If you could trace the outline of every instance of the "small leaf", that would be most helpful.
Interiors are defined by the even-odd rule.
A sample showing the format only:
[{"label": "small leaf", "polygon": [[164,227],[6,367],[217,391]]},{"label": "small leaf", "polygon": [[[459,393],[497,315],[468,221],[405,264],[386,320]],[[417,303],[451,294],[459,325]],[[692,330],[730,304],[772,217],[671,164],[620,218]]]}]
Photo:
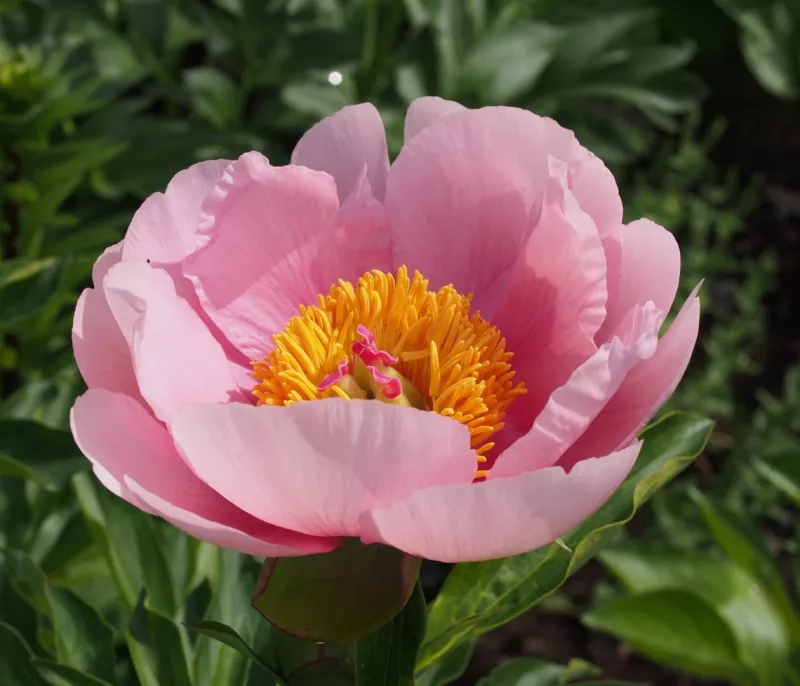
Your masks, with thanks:
[{"label": "small leaf", "polygon": [[61,289],[69,262],[68,258],[20,262],[14,261],[12,267],[6,270],[3,266],[0,278],[6,282],[0,290],[0,329],[7,328],[29,318],[51,303]]},{"label": "small leaf", "polygon": [[410,599],[401,612],[392,620],[375,632],[359,640],[355,648],[356,676],[356,686],[414,686],[414,670],[417,654],[423,638],[426,618],[426,605],[421,586],[418,582]]},{"label": "small leaf", "polygon": [[136,672],[142,686],[192,686],[186,652],[188,647],[185,637],[178,625],[168,618],[145,607],[145,597],[144,592],[140,597],[130,621],[127,641]]},{"label": "small leaf", "polygon": [[420,560],[383,545],[364,545],[354,539],[347,539],[339,548],[329,553],[302,557],[267,560],[253,596],[253,605],[264,617],[281,630],[305,640],[336,643],[347,643],[373,632],[396,616],[408,600],[418,575]]},{"label": "small leaf", "polygon": [[559,686],[559,680],[566,668],[562,665],[556,664],[535,658],[519,658],[508,661],[496,668],[486,677],[479,680],[476,686]]},{"label": "small leaf", "polygon": [[0,620],[0,666],[2,666],[3,686],[45,686],[32,662],[31,652],[24,640],[14,628]]},{"label": "small leaf", "polygon": [[199,67],[185,71],[184,75],[195,110],[218,130],[223,130],[235,124],[240,115],[240,97],[236,86],[227,75],[220,71],[211,67]]},{"label": "small leaf", "polygon": [[469,664],[474,647],[473,642],[467,641],[460,644],[453,650],[446,654],[444,658],[434,663],[422,671],[416,674],[416,686],[447,686],[463,675]]},{"label": "small leaf", "polygon": [[186,623],[187,628],[210,637],[235,649],[237,652],[260,665],[275,682],[282,685],[285,683],[279,676],[272,671],[269,667],[251,647],[230,627],[222,623],[208,620],[191,623]]},{"label": "small leaf", "polygon": [[38,658],[33,658],[32,662],[45,682],[51,686],[112,686],[112,682],[105,681],[65,665],[49,660]]},{"label": "small leaf", "polygon": [[635,649],[654,660],[702,678],[719,678],[742,682],[748,674],[741,664],[735,639],[727,625],[709,604],[693,593],[671,590],[664,590],[630,596],[614,600],[583,615],[582,621],[590,627],[608,633],[631,644]]},{"label": "small leaf", "polygon": [[0,419],[0,475],[16,476],[32,480],[49,489],[58,489],[74,474],[83,469],[88,469],[89,463],[77,448],[69,432],[52,429],[36,422],[26,420]]}]

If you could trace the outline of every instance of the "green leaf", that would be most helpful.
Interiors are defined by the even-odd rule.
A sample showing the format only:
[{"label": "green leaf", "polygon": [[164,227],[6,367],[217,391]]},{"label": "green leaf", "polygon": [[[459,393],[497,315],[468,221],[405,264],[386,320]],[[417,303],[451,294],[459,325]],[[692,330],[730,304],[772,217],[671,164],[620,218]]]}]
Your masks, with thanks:
[{"label": "green leaf", "polygon": [[113,682],[105,681],[65,665],[49,660],[38,658],[33,658],[32,662],[39,674],[49,686],[112,686]]},{"label": "green leaf", "polygon": [[649,551],[631,548],[617,548],[600,553],[601,560],[633,595],[664,590],[678,590],[694,594],[707,603],[727,625],[736,642],[740,662],[758,676],[758,684],[779,684],[788,659],[789,649],[789,638],[781,617],[765,591],[751,574],[727,560],[715,558],[703,553],[691,553],[673,550],[665,551]]},{"label": "green leaf", "polygon": [[760,581],[763,588],[770,596],[781,615],[788,634],[796,644],[800,644],[800,617],[783,583],[783,578],[761,533],[729,511],[715,505],[698,491],[694,490],[690,494],[700,508],[706,523],[712,535],[730,558],[745,571]]},{"label": "green leaf", "polygon": [[412,595],[402,611],[392,620],[375,632],[359,640],[355,645],[356,686],[414,686],[414,671],[417,655],[424,633],[427,609],[421,586],[418,582]]},{"label": "green leaf", "polygon": [[236,123],[240,115],[240,99],[237,87],[225,73],[211,67],[199,67],[188,70],[184,73],[192,103],[197,113],[219,130],[224,130]]},{"label": "green leaf", "polygon": [[519,658],[508,661],[496,668],[486,677],[479,680],[476,686],[559,686],[559,680],[566,668],[562,665],[556,664],[535,658]]},{"label": "green leaf", "polygon": [[50,304],[57,295],[62,285],[69,262],[69,258],[59,259],[52,258],[45,260],[12,260],[0,262],[0,278],[4,283],[0,284],[0,329],[6,329],[28,319]]},{"label": "green leaf", "polygon": [[434,663],[416,675],[416,686],[446,686],[462,676],[469,664],[475,644],[469,640],[460,644],[453,650],[446,654],[444,658]]},{"label": "green leaf", "polygon": [[0,475],[16,476],[32,480],[46,488],[55,490],[64,485],[72,475],[81,470],[88,468],[89,464],[77,448],[69,432],[51,429],[36,422],[26,420],[0,419]]},{"label": "green leaf", "polygon": [[29,648],[23,639],[15,629],[4,622],[0,620],[0,665],[2,666],[3,686],[45,686],[32,663],[32,656]]},{"label": "green leaf", "polygon": [[276,684],[285,684],[282,678],[273,672],[265,662],[231,627],[216,621],[205,620],[200,622],[186,623],[187,627],[192,630],[214,639],[232,648],[245,657],[250,661],[256,662],[274,680]]},{"label": "green leaf", "polygon": [[[205,547],[206,559],[201,564],[206,568],[212,592],[211,602],[203,618],[224,624],[234,631],[249,645],[258,648],[259,631],[271,632],[272,628],[250,605],[252,593],[258,579],[259,567],[252,559],[237,553],[213,547]],[[219,684],[237,684],[245,682],[250,665],[250,659],[231,647],[201,634],[196,640],[194,662],[195,686],[215,686]],[[265,660],[265,664],[275,673],[275,663]]]},{"label": "green leaf", "polygon": [[533,88],[538,78],[553,58],[563,35],[563,31],[557,27],[531,22],[518,22],[488,34],[474,48],[467,57],[460,76],[461,82],[479,92],[482,102],[496,104],[508,103]]},{"label": "green leaf", "polygon": [[131,612],[135,606],[142,588],[146,589],[148,596],[148,607],[168,617],[176,616],[179,609],[162,545],[158,524],[154,519],[95,484],[94,477],[87,474],[79,474],[74,478],[73,483],[79,504],[93,537],[103,551],[117,585],[122,601]]},{"label": "green leaf", "polygon": [[793,501],[796,506],[800,506],[800,462],[797,458],[796,448],[792,447],[775,455],[770,455],[769,459],[757,459],[753,465],[757,472],[785,495]]},{"label": "green leaf", "polygon": [[122,0],[127,12],[130,30],[146,41],[148,45],[158,53],[163,47],[168,28],[169,15],[168,4],[162,0]]},{"label": "green leaf", "polygon": [[145,607],[145,593],[140,597],[130,621],[127,642],[136,671],[142,686],[193,686],[187,659],[188,643],[180,627],[170,619]]},{"label": "green leaf", "polygon": [[748,677],[749,673],[741,664],[735,639],[728,626],[714,609],[704,600],[693,593],[674,590],[662,590],[616,599],[583,615],[582,619],[589,627],[609,633],[630,644],[637,650],[652,659],[699,677],[728,679],[740,682]]},{"label": "green leaf", "polygon": [[800,11],[793,0],[716,0],[717,4],[738,24],[741,31],[741,42],[744,58],[755,77],[765,89],[777,97],[793,99],[800,95],[800,50],[797,45],[800,34]]},{"label": "green leaf", "polygon": [[70,590],[49,584],[42,573],[24,552],[7,549],[1,553],[6,573],[23,599],[40,614],[47,616],[52,624],[56,653],[60,663],[103,679],[113,680],[114,671],[113,630],[99,615],[95,609],[82,600]]},{"label": "green leaf", "polygon": [[561,539],[574,552],[570,553],[557,544],[511,558],[456,565],[430,609],[426,636],[417,668],[419,672],[441,659],[460,644],[509,621],[532,607],[556,590],[569,576],[593,556],[620,528],[626,524],[649,497],[690,463],[704,447],[713,424],[710,420],[690,414],[674,413],[666,416],[643,432],[644,446],[631,474],[613,497],[596,513]]},{"label": "green leaf", "polygon": [[253,606],[273,624],[285,632],[304,640],[337,643],[348,643],[377,630],[398,614],[410,596],[418,575],[420,560],[383,545],[365,545],[354,539],[347,539],[340,547],[329,553],[302,557],[270,559],[266,561],[253,596]]}]

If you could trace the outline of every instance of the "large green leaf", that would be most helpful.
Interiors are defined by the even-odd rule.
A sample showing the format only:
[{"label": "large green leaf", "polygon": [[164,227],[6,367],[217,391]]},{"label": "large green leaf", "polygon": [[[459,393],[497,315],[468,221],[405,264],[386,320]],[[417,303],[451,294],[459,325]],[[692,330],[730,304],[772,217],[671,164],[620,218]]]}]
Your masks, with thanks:
[{"label": "large green leaf", "polygon": [[414,686],[414,672],[417,655],[424,634],[426,617],[426,605],[421,586],[418,582],[411,598],[400,613],[376,632],[361,639],[356,643],[355,652],[356,686]]},{"label": "large green leaf", "polygon": [[475,644],[469,640],[460,644],[439,661],[435,662],[420,672],[416,674],[416,686],[447,686],[460,677],[465,671],[470,661]]},{"label": "large green leaf", "polygon": [[52,429],[32,421],[8,419],[0,419],[0,474],[20,477],[30,479],[48,488],[54,489],[60,487],[77,471],[88,468],[89,464],[77,448],[69,432]]},{"label": "large green leaf", "polygon": [[456,565],[429,611],[428,628],[418,664],[418,672],[441,659],[461,643],[509,621],[530,608],[557,589],[569,576],[593,556],[628,521],[651,495],[689,464],[705,445],[712,427],[712,421],[694,415],[675,413],[666,416],[643,432],[644,446],[632,473],[614,496],[595,514],[562,539],[571,552],[558,544],[510,558]]},{"label": "large green leaf", "polygon": [[800,644],[800,614],[786,590],[781,572],[777,566],[761,532],[720,505],[716,505],[698,491],[694,490],[691,495],[699,506],[709,530],[728,556],[743,570],[761,583],[762,588],[771,598],[773,603],[780,613],[788,636],[792,638],[795,644]]},{"label": "large green leaf", "polygon": [[648,657],[702,678],[720,678],[739,682],[746,681],[750,674],[740,661],[735,638],[728,626],[710,604],[693,593],[674,590],[662,590],[616,599],[583,615],[583,620],[588,626],[611,634],[628,643]]},{"label": "large green leaf", "polygon": [[640,548],[627,547],[603,551],[601,560],[633,595],[663,590],[679,590],[695,594],[712,608],[727,625],[736,642],[739,661],[757,675],[759,684],[779,684],[788,660],[789,648],[789,636],[780,614],[773,605],[768,594],[748,571],[726,560],[699,553],[672,550],[664,551],[647,551]]}]

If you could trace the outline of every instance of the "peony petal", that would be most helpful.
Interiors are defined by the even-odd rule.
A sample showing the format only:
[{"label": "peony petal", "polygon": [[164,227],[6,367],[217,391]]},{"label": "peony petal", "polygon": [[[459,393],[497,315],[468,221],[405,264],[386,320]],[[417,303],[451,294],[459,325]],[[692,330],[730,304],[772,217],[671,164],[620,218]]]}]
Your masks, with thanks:
[{"label": "peony petal", "polygon": [[156,193],[148,197],[134,216],[124,240],[123,259],[137,259],[155,264],[167,264],[180,262],[196,248],[196,234],[201,214],[202,204],[211,192],[229,164],[229,160],[213,160],[198,163],[177,173],[168,184],[165,193]]},{"label": "peony petal", "polygon": [[526,382],[528,391],[511,406],[509,414],[509,429],[527,431],[533,419],[541,410],[554,390],[565,383],[570,373],[597,350],[591,339],[604,320],[606,293],[606,266],[604,249],[593,220],[580,209],[571,193],[565,186],[566,164],[551,158],[551,175],[541,216],[516,265],[503,299],[491,322],[500,329],[514,355],[512,363],[516,373],[515,380]]},{"label": "peony petal", "polygon": [[499,478],[477,483],[434,487],[416,491],[409,498],[382,509],[375,509],[362,515],[362,539],[365,543],[382,542],[416,556],[444,562],[474,561],[499,558],[522,553],[550,543],[570,530],[598,509],[618,488],[634,464],[641,444],[637,443],[621,451],[600,458],[583,461],[568,473],[559,467],[552,467],[509,478]]},{"label": "peony petal", "polygon": [[314,303],[319,293],[328,291],[331,285],[324,262],[338,260],[337,255],[321,254],[321,248],[337,226],[339,208],[334,180],[326,174],[299,167],[272,167],[259,153],[247,153],[230,166],[205,208],[201,229],[203,247],[184,262],[183,271],[194,283],[204,309],[226,337],[250,360],[259,359],[273,347],[272,336],[283,328],[301,305]]},{"label": "peony petal", "polygon": [[173,282],[167,272],[137,260],[128,260],[113,267],[105,277],[104,284],[110,307],[132,349],[134,366],[139,389],[159,419],[166,420],[183,405],[207,402],[222,402],[230,400],[233,393],[238,393],[238,384],[224,351],[188,303],[177,296]]},{"label": "peony petal", "polygon": [[[530,431],[511,445],[497,460],[490,473],[494,476],[504,477],[552,466],[587,429],[617,391],[631,370],[655,353],[663,314],[652,302],[632,310],[611,342],[604,345],[582,365],[578,367],[563,386],[555,390],[542,411],[536,418]],[[592,452],[591,456],[602,455],[609,451],[600,449]]]},{"label": "peony petal", "polygon": [[304,134],[293,151],[291,163],[327,173],[335,179],[340,202],[344,203],[356,185],[362,169],[366,168],[368,180],[376,199],[383,200],[389,165],[387,146],[383,123],[377,110],[372,104],[366,103],[346,107],[315,125]]},{"label": "peony petal", "polygon": [[72,337],[73,349],[78,367],[87,386],[91,388],[97,387],[128,394],[136,398],[140,397],[136,381],[129,347],[109,307],[102,285],[105,274],[111,267],[120,261],[122,249],[121,243],[110,247],[96,261],[93,271],[94,288],[84,290],[77,303],[73,322]]},{"label": "peony petal", "polygon": [[407,497],[416,489],[439,484],[471,482],[477,465],[466,428],[455,420],[419,410],[370,401],[325,399],[283,407],[232,405],[209,405],[183,408],[171,422],[171,430],[181,453],[197,475],[230,501],[256,517],[297,531],[320,536],[358,535],[358,516],[365,510]]},{"label": "peony petal", "polygon": [[579,440],[565,454],[559,463],[567,468],[591,455],[604,451],[616,449],[631,440],[672,394],[687,368],[698,335],[700,312],[700,302],[697,296],[699,284],[687,300],[666,333],[659,342],[655,354],[648,360],[635,367],[628,375],[618,391]]},{"label": "peony petal", "polygon": [[461,292],[475,294],[474,306],[489,318],[505,288],[505,282],[539,213],[548,175],[548,141],[544,120],[530,112],[513,108],[493,107],[454,113],[430,125],[408,141],[392,166],[387,184],[385,205],[394,247],[394,262],[420,271],[436,289],[451,282]]},{"label": "peony petal", "polygon": [[405,144],[426,127],[445,116],[466,109],[461,104],[433,96],[426,96],[415,99],[410,105],[407,111],[404,127]]},{"label": "peony petal", "polygon": [[615,301],[621,271],[622,251],[622,230],[623,208],[618,188],[613,175],[599,158],[584,148],[575,140],[572,145],[568,160],[570,164],[569,176],[571,189],[583,211],[592,217],[600,235],[606,255],[608,300],[609,304]]},{"label": "peony petal", "polygon": [[336,547],[336,540],[313,538],[279,528],[255,519],[235,507],[197,478],[180,458],[167,431],[137,402],[130,397],[100,389],[93,389],[79,397],[71,411],[71,428],[78,446],[93,464],[97,476],[108,489],[142,509],[165,518],[183,531],[213,543],[249,554],[269,556],[299,555],[327,551]]},{"label": "peony petal", "polygon": [[622,269],[616,298],[610,305],[608,315],[603,326],[597,334],[596,340],[601,343],[607,340],[631,308],[651,300],[664,312],[669,312],[677,291],[680,272],[680,252],[676,241],[670,232],[649,220],[642,219],[622,227]]}]

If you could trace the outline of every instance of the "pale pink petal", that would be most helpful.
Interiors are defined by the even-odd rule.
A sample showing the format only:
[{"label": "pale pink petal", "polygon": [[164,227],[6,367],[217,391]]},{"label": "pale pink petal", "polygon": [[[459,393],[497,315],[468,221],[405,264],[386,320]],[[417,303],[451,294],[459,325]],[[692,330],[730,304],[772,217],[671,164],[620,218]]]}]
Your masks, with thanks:
[{"label": "pale pink petal", "polygon": [[[301,167],[273,167],[259,153],[247,153],[229,167],[205,207],[201,230],[202,248],[183,263],[183,271],[194,283],[204,310],[223,333],[249,360],[259,359],[273,348],[272,336],[283,328],[301,304],[315,304],[317,295],[330,289],[328,262],[337,262],[338,256],[321,252],[321,245],[330,248],[330,237],[337,228],[339,208],[334,180],[326,174]],[[338,278],[349,278],[351,274],[341,274]]]},{"label": "pale pink petal", "polygon": [[680,271],[680,252],[673,235],[667,230],[647,219],[642,219],[622,227],[622,270],[616,299],[611,303],[605,323],[597,334],[596,341],[601,342],[608,340],[619,323],[632,307],[651,301],[664,312],[669,312],[677,291]]},{"label": "pale pink petal", "polygon": [[507,478],[500,478],[471,484],[443,486],[416,491],[409,498],[382,509],[375,509],[362,515],[362,540],[367,543],[382,542],[416,556],[444,562],[476,561],[516,555],[548,544],[569,531],[599,508],[618,488],[634,464],[640,448],[639,442],[619,452],[600,458],[583,461],[568,473],[559,467],[552,467]]},{"label": "pale pink petal", "polygon": [[93,389],[79,397],[71,411],[71,428],[78,446],[93,464],[96,474],[107,488],[136,506],[163,517],[182,530],[216,544],[254,555],[274,556],[300,555],[331,550],[338,543],[334,540],[309,537],[262,522],[241,511],[197,478],[180,458],[167,431],[138,402],[126,396],[101,389]]},{"label": "pale pink petal", "polygon": [[615,301],[621,271],[622,249],[622,228],[623,208],[618,188],[613,175],[601,160],[574,140],[568,157],[570,186],[582,209],[592,217],[601,237],[606,255],[608,300],[609,304]]},{"label": "pale pink petal", "polygon": [[[646,305],[632,309],[611,342],[604,345],[583,364],[577,368],[565,384],[554,391],[542,411],[536,418],[530,431],[516,441],[497,459],[490,472],[491,476],[509,476],[550,466],[556,463],[564,453],[586,430],[615,394],[631,370],[655,354],[663,314],[652,302]],[[609,451],[601,449],[590,454],[595,457]]]},{"label": "pale pink petal", "polygon": [[226,160],[212,160],[198,163],[177,173],[169,183],[164,193],[155,193],[146,199],[134,216],[124,240],[123,257],[127,259],[135,258],[155,264],[166,264],[179,262],[195,249],[197,229],[203,203],[212,190],[230,162]]},{"label": "pale pink petal", "polygon": [[414,100],[410,105],[407,111],[404,127],[404,139],[406,143],[422,130],[439,119],[448,115],[465,109],[461,104],[433,96],[425,96]]},{"label": "pale pink petal", "polygon": [[383,204],[374,198],[367,177],[366,168],[364,168],[349,196],[340,209],[335,230],[321,238],[320,254],[326,257],[319,262],[319,279],[321,283],[332,285],[343,279],[356,280],[367,271],[376,269],[388,272],[392,271],[392,245]]},{"label": "pale pink petal", "polygon": [[315,125],[304,134],[293,151],[291,163],[330,174],[335,179],[340,202],[344,203],[355,186],[362,169],[366,168],[369,183],[376,199],[383,200],[389,161],[384,128],[380,115],[372,104],[366,103],[346,107]]},{"label": "pale pink petal", "polygon": [[544,120],[530,112],[511,108],[497,107],[456,112],[431,124],[407,142],[392,166],[387,184],[385,205],[394,247],[394,263],[421,272],[436,289],[451,282],[461,292],[475,294],[474,306],[489,318],[505,289],[505,282],[539,213],[548,176],[548,141]]},{"label": "pale pink petal", "polygon": [[498,438],[500,448],[529,429],[534,418],[542,409],[553,391],[565,383],[570,373],[596,351],[592,338],[605,317],[606,283],[605,253],[593,220],[579,208],[563,177],[566,165],[551,158],[552,177],[549,182],[541,216],[516,265],[505,295],[491,321],[501,331],[514,355],[512,364],[516,372],[515,380],[525,382],[528,393],[516,399],[507,416],[506,429]]},{"label": "pale pink petal", "polygon": [[470,482],[475,474],[476,462],[465,427],[455,420],[419,410],[371,401],[325,399],[283,407],[235,405],[208,405],[183,408],[170,423],[179,450],[197,475],[230,501],[256,517],[293,530],[320,536],[358,535],[358,517],[363,511],[407,497],[416,489],[434,485]]},{"label": "pale pink petal", "polygon": [[93,271],[93,280],[95,287],[84,290],[77,303],[73,321],[72,336],[73,349],[78,367],[87,386],[103,388],[124,393],[139,398],[139,392],[134,373],[129,347],[109,307],[101,284],[107,270],[120,261],[121,243],[107,249],[96,261]]},{"label": "pale pink petal", "polygon": [[618,391],[584,434],[566,453],[559,463],[567,468],[589,456],[608,450],[614,450],[630,441],[671,395],[685,372],[697,339],[700,314],[700,302],[697,296],[699,285],[689,297],[666,333],[659,342],[655,354],[648,360],[635,367],[628,375]]},{"label": "pale pink petal", "polygon": [[173,282],[168,273],[138,260],[128,260],[113,267],[105,277],[104,284],[110,307],[125,336],[131,343],[135,373],[140,391],[159,419],[166,420],[179,408],[187,404],[228,401],[239,388],[224,351],[188,303],[177,296]]}]

